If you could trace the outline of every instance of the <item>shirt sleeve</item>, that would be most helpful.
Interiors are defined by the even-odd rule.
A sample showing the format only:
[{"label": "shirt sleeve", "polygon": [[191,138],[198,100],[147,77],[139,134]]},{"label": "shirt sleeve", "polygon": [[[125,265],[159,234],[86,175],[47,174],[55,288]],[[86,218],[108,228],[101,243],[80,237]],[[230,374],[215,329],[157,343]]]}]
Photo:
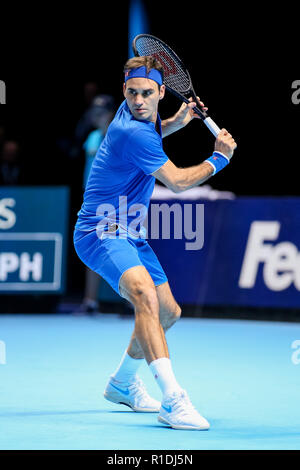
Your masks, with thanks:
[{"label": "shirt sleeve", "polygon": [[160,168],[168,161],[168,157],[163,150],[160,137],[155,131],[145,128],[146,129],[141,128],[134,131],[127,142],[126,155],[129,161],[136,166],[142,169],[145,174],[149,175],[156,171]]}]

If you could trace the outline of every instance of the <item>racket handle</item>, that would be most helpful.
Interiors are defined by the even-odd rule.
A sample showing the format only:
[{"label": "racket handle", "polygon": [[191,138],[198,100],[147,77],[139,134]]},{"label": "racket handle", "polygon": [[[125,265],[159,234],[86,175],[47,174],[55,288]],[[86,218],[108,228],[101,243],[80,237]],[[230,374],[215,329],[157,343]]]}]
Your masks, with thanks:
[{"label": "racket handle", "polygon": [[207,119],[202,120],[215,137],[219,134],[221,130],[210,117],[205,118]]}]

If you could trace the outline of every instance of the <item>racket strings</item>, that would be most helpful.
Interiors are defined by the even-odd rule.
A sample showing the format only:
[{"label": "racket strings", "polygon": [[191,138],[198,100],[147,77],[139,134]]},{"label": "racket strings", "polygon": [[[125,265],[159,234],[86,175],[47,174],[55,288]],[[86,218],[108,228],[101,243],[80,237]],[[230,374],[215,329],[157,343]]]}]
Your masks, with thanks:
[{"label": "racket strings", "polygon": [[188,93],[191,87],[190,78],[182,67],[180,62],[175,55],[171,54],[168,48],[164,47],[161,43],[152,38],[146,37],[141,37],[136,42],[136,47],[137,51],[140,56],[153,56],[160,62],[164,70],[164,84],[176,91],[183,93]]}]

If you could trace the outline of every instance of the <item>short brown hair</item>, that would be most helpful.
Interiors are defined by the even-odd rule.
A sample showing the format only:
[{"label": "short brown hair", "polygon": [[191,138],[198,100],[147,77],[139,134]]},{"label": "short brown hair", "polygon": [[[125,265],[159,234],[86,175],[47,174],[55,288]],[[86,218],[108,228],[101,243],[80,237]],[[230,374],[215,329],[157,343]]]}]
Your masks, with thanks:
[{"label": "short brown hair", "polygon": [[138,57],[135,57],[128,59],[124,67],[124,73],[131,70],[139,67],[144,66],[147,68],[147,73],[149,73],[150,69],[155,69],[159,71],[162,75],[162,79],[163,77],[164,79],[163,68],[160,62],[155,57],[151,56],[142,56]]}]

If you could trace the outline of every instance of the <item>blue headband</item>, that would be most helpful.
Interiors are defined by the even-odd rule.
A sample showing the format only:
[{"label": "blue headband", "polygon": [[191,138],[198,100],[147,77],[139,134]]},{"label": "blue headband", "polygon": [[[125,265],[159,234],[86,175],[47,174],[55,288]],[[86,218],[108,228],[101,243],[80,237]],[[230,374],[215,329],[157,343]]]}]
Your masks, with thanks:
[{"label": "blue headband", "polygon": [[135,68],[131,70],[127,70],[125,73],[125,81],[126,83],[128,79],[135,78],[147,78],[153,80],[159,84],[159,85],[163,85],[163,80],[161,72],[156,69],[150,69],[149,73],[147,73],[147,69],[146,66],[140,66],[142,67]]}]

